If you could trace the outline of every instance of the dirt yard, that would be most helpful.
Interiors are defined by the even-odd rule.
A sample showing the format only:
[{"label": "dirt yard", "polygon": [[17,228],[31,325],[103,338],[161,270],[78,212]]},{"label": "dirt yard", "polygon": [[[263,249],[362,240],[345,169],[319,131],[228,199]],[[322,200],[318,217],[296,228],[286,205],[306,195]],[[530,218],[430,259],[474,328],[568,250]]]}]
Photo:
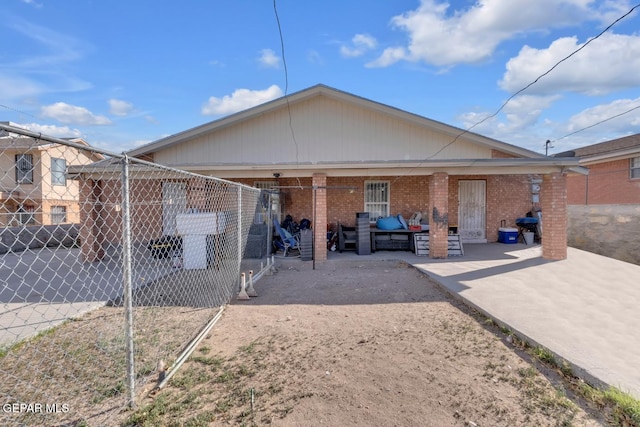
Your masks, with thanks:
[{"label": "dirt yard", "polygon": [[255,286],[259,296],[248,301],[235,301],[227,307],[221,319],[165,389],[142,401],[138,410],[129,414],[124,425],[174,425],[373,426],[591,426],[604,424],[595,411],[585,412],[586,406],[566,391],[550,369],[540,366],[514,347],[500,329],[452,298],[419,272],[402,262],[327,262],[312,270],[310,261],[284,260],[276,275],[263,277]]}]

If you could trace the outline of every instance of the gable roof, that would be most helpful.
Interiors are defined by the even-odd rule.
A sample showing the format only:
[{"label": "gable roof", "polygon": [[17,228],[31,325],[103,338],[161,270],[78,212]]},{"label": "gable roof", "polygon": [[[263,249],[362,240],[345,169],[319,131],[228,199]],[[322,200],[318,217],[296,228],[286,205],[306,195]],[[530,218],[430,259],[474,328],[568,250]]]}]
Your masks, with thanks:
[{"label": "gable roof", "polygon": [[582,163],[587,162],[610,161],[621,158],[632,157],[640,155],[640,134],[635,134],[600,143],[595,144],[560,153],[554,155],[554,157],[576,157],[580,159]]},{"label": "gable roof", "polygon": [[479,145],[500,151],[517,157],[536,158],[545,157],[538,153],[449,125],[352,94],[321,84],[297,92],[204,124],[155,141],[129,151],[128,155],[133,157],[147,155],[170,147],[205,134],[236,125],[274,110],[291,107],[296,104],[320,96],[324,96],[342,102],[359,106],[374,111],[423,127],[429,128],[450,136],[453,141],[463,136],[467,140]]}]

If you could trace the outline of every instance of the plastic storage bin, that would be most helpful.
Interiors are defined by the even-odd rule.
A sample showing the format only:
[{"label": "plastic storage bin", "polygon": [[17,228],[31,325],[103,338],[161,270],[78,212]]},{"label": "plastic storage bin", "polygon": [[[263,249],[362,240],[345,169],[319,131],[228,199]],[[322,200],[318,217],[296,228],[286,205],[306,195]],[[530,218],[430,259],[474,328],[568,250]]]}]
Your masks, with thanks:
[{"label": "plastic storage bin", "polygon": [[518,229],[514,228],[505,227],[501,227],[499,230],[499,237],[498,241],[505,244],[513,244],[517,243],[518,237]]}]

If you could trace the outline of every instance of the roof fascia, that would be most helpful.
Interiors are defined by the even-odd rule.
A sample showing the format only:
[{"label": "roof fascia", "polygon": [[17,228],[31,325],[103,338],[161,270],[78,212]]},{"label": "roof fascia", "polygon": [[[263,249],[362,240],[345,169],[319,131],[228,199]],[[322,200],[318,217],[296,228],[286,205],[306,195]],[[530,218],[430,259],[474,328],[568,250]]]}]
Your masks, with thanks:
[{"label": "roof fascia", "polygon": [[580,160],[580,164],[586,165],[604,162],[619,160],[633,157],[640,156],[640,146],[619,150],[618,150],[604,154],[594,155],[590,156],[578,157]]}]

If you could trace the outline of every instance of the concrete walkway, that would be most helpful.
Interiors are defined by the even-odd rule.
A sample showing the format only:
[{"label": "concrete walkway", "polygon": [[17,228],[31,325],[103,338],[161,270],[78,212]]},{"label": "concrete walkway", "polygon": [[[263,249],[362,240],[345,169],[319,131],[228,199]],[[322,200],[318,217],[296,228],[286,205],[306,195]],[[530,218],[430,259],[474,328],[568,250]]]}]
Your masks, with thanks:
[{"label": "concrete walkway", "polygon": [[543,346],[572,365],[576,374],[588,381],[601,385],[612,385],[640,399],[640,266],[623,262],[572,248],[568,249],[568,259],[561,261],[547,261],[541,258],[541,247],[521,244],[496,244],[465,245],[465,255],[444,260],[434,260],[404,252],[379,251],[369,256],[359,256],[354,253],[329,253],[329,260],[342,258],[377,259],[400,259],[415,266],[452,293],[509,328],[533,344]]}]

